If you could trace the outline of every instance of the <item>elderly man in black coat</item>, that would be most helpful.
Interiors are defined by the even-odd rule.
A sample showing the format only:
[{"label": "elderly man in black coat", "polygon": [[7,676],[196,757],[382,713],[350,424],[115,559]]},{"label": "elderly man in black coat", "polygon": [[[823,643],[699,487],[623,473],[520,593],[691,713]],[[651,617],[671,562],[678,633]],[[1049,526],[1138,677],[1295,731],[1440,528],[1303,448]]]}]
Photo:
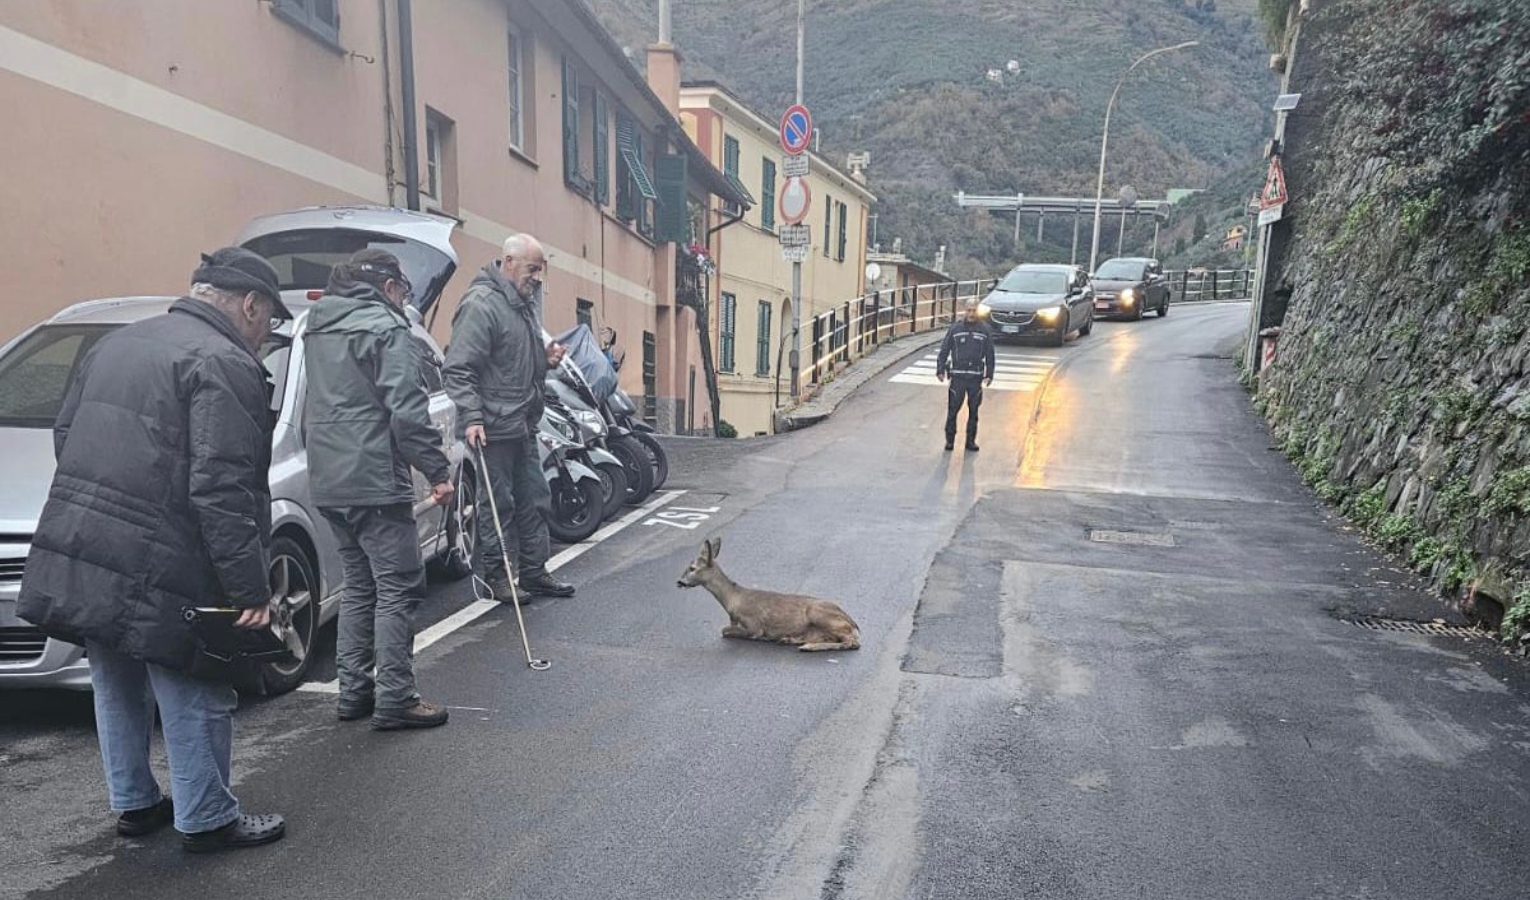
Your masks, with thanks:
[{"label": "elderly man in black coat", "polygon": [[[104,338],[85,358],[69,389],[55,427],[56,474],[31,547],[17,611],[52,637],[86,645],[95,695],[97,730],[111,802],[121,835],[146,835],[173,820],[186,850],[199,852],[269,843],[285,834],[280,815],[244,815],[230,789],[232,714],[238,699],[230,684],[192,675],[201,651],[182,613],[184,607],[239,607],[238,626],[267,626],[269,613],[271,419],[265,369],[255,354],[277,318],[291,318],[280,297],[278,274],[263,258],[240,248],[226,248],[204,257],[188,296],[176,301],[166,314],[128,325]],[[150,767],[149,746],[158,706],[171,769],[171,798],[165,799]]]}]

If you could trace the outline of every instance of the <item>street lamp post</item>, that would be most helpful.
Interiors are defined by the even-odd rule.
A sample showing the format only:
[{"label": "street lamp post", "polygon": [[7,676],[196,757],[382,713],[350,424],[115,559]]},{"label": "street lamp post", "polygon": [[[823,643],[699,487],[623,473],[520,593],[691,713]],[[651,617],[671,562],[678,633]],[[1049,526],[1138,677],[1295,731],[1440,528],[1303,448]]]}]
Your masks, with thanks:
[{"label": "street lamp post", "polygon": [[1180,44],[1156,49],[1141,56],[1126,69],[1118,79],[1108,103],[1103,126],[1093,225],[1093,234],[1089,265],[1089,272],[1095,271],[1100,239],[1103,184],[1110,118],[1119,92],[1129,74],[1145,61],[1159,55],[1196,46],[1200,41],[1188,41]]}]

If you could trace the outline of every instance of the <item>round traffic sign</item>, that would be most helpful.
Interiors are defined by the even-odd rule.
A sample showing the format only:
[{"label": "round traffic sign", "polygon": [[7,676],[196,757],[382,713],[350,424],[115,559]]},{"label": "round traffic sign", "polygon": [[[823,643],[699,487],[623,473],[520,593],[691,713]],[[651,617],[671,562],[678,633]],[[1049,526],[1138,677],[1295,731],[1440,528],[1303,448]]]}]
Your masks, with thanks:
[{"label": "round traffic sign", "polygon": [[797,225],[804,221],[811,206],[811,194],[805,179],[798,177],[789,177],[785,181],[778,197],[778,211],[780,219],[787,225]]},{"label": "round traffic sign", "polygon": [[804,105],[796,104],[787,109],[781,120],[780,127],[780,143],[786,153],[794,155],[800,154],[806,150],[811,142],[812,130],[812,117]]}]

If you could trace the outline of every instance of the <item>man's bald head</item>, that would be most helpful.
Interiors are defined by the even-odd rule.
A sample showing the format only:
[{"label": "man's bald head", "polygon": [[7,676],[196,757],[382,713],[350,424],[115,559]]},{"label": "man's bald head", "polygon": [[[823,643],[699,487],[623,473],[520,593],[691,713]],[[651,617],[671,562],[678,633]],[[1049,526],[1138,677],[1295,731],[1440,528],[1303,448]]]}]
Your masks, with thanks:
[{"label": "man's bald head", "polygon": [[523,297],[531,299],[541,286],[546,266],[545,253],[539,241],[529,234],[522,233],[509,236],[504,242],[501,260],[497,262],[501,274],[514,285]]}]

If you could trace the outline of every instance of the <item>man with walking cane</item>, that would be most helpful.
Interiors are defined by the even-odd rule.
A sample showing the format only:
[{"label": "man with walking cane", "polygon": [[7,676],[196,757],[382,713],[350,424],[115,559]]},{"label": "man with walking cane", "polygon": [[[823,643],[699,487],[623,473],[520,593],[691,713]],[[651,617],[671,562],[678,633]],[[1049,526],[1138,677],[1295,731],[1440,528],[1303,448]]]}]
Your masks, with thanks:
[{"label": "man with walking cane", "polygon": [[436,727],[447,722],[447,710],[420,700],[413,669],[414,615],[425,594],[425,573],[413,511],[414,491],[410,467],[420,470],[432,485],[432,498],[443,507],[452,501],[450,465],[430,416],[428,395],[404,307],[413,290],[396,257],[379,249],[363,249],[333,268],[325,294],[310,311],[304,343],[307,378],[305,428],[312,495],[338,540],[345,581],[337,632],[338,718],[349,721],[370,715],[373,729],[388,730]]},{"label": "man with walking cane", "polygon": [[447,392],[457,406],[459,426],[466,442],[483,459],[499,518],[510,527],[514,547],[502,547],[491,516],[478,515],[478,570],[498,601],[511,603],[517,595],[506,565],[513,556],[519,568],[519,589],[524,593],[566,597],[575,594],[575,586],[555,580],[545,568],[551,549],[547,520],[552,502],[542,470],[535,438],[543,410],[544,381],[549,368],[560,363],[565,349],[556,343],[543,346],[542,281],[547,261],[541,245],[531,235],[517,234],[505,240],[502,256],[485,266],[472,283],[455,313],[443,376]]}]

